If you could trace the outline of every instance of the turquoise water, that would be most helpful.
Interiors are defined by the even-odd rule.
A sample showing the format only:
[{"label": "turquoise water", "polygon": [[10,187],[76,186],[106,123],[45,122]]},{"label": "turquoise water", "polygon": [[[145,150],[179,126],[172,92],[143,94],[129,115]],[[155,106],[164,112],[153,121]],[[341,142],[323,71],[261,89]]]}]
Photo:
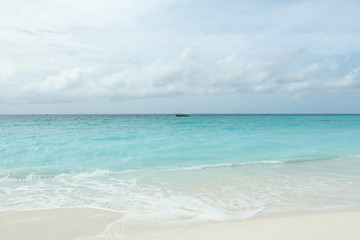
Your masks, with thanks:
[{"label": "turquoise water", "polygon": [[278,161],[285,162],[326,159],[360,154],[360,115],[194,115],[189,118],[177,118],[172,115],[53,115],[47,116],[28,115],[26,116],[0,116],[0,129],[1,133],[0,146],[0,164],[1,170],[11,170],[15,175],[17,170],[26,174],[37,173],[43,175],[67,172],[78,172],[104,169],[115,171],[133,169],[166,168],[187,167],[201,165],[227,163],[235,164],[264,161]]},{"label": "turquoise water", "polygon": [[38,209],[60,207],[83,207],[100,208],[123,213],[125,217],[113,224],[114,228],[109,234],[121,228],[125,235],[140,224],[143,232],[183,225],[195,222],[212,220],[217,221],[243,219],[264,211],[322,210],[355,207],[360,207],[360,115],[193,115],[187,118],[180,118],[173,115],[1,115],[0,120],[0,210]]}]

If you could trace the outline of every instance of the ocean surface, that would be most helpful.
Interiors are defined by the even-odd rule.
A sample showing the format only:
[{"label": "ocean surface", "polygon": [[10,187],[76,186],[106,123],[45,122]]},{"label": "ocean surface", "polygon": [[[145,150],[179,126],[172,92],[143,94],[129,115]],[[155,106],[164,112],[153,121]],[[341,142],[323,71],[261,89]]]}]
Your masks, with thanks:
[{"label": "ocean surface", "polygon": [[176,117],[172,115],[0,115],[0,211],[60,208],[98,208],[122,213],[122,217],[108,227],[105,234],[114,235],[154,234],[206,221],[228,221],[245,219],[264,211],[281,212],[304,210],[322,211],[360,207],[360,115],[192,115],[188,117]]}]

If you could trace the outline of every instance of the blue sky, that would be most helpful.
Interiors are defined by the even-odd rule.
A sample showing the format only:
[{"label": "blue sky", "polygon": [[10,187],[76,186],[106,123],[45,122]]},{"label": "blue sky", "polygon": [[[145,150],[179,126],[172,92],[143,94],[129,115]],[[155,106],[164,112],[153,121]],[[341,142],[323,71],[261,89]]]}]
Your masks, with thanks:
[{"label": "blue sky", "polygon": [[185,0],[86,0],[72,1],[68,0],[38,1],[22,0],[0,1],[0,113],[174,113],[178,112],[201,113],[360,113],[360,1],[273,1],[257,0],[253,1]]}]

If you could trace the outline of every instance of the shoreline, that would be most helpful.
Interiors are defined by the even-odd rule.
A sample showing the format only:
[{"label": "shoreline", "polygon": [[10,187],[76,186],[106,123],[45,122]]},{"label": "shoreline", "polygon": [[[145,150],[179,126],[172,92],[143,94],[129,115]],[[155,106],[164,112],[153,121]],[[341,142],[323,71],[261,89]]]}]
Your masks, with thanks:
[{"label": "shoreline", "polygon": [[206,222],[191,225],[184,229],[179,231],[175,231],[155,236],[133,237],[124,237],[106,236],[103,234],[107,227],[122,217],[121,213],[112,212],[104,210],[87,208],[60,208],[56,209],[35,210],[23,211],[9,211],[0,213],[0,239],[15,240],[19,240],[23,239],[34,240],[117,240],[121,239],[128,240],[178,240],[182,239],[199,240],[210,240],[214,239],[233,240],[244,239],[249,240],[272,239],[283,240],[287,239],[328,240],[351,240],[360,239],[360,230],[359,226],[360,218],[360,209],[348,209],[332,211],[301,211],[281,213],[275,212],[264,212],[251,218],[238,221],[220,222]]}]

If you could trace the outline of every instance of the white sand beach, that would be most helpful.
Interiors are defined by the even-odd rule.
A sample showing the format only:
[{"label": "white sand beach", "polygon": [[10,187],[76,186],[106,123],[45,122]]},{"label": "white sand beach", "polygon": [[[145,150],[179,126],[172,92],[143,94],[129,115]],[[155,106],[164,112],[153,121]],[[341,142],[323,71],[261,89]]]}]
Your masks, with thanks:
[{"label": "white sand beach", "polygon": [[[158,236],[138,238],[126,238],[140,240],[181,240],[185,239],[194,240],[238,240],[242,239],[253,240],[269,239],[286,240],[290,239],[295,240],[299,239],[316,240],[326,239],[327,240],[356,240],[360,239],[360,210],[354,210],[352,211],[324,212],[314,213],[282,214],[262,214],[254,218],[236,222],[231,222],[209,223],[190,227],[180,231]],[[48,210],[5,212],[0,214],[0,239],[13,240],[89,240],[108,240],[125,239],[120,237],[105,236],[101,236],[107,225],[121,217],[119,214],[101,210],[87,209],[54,209]]]}]

